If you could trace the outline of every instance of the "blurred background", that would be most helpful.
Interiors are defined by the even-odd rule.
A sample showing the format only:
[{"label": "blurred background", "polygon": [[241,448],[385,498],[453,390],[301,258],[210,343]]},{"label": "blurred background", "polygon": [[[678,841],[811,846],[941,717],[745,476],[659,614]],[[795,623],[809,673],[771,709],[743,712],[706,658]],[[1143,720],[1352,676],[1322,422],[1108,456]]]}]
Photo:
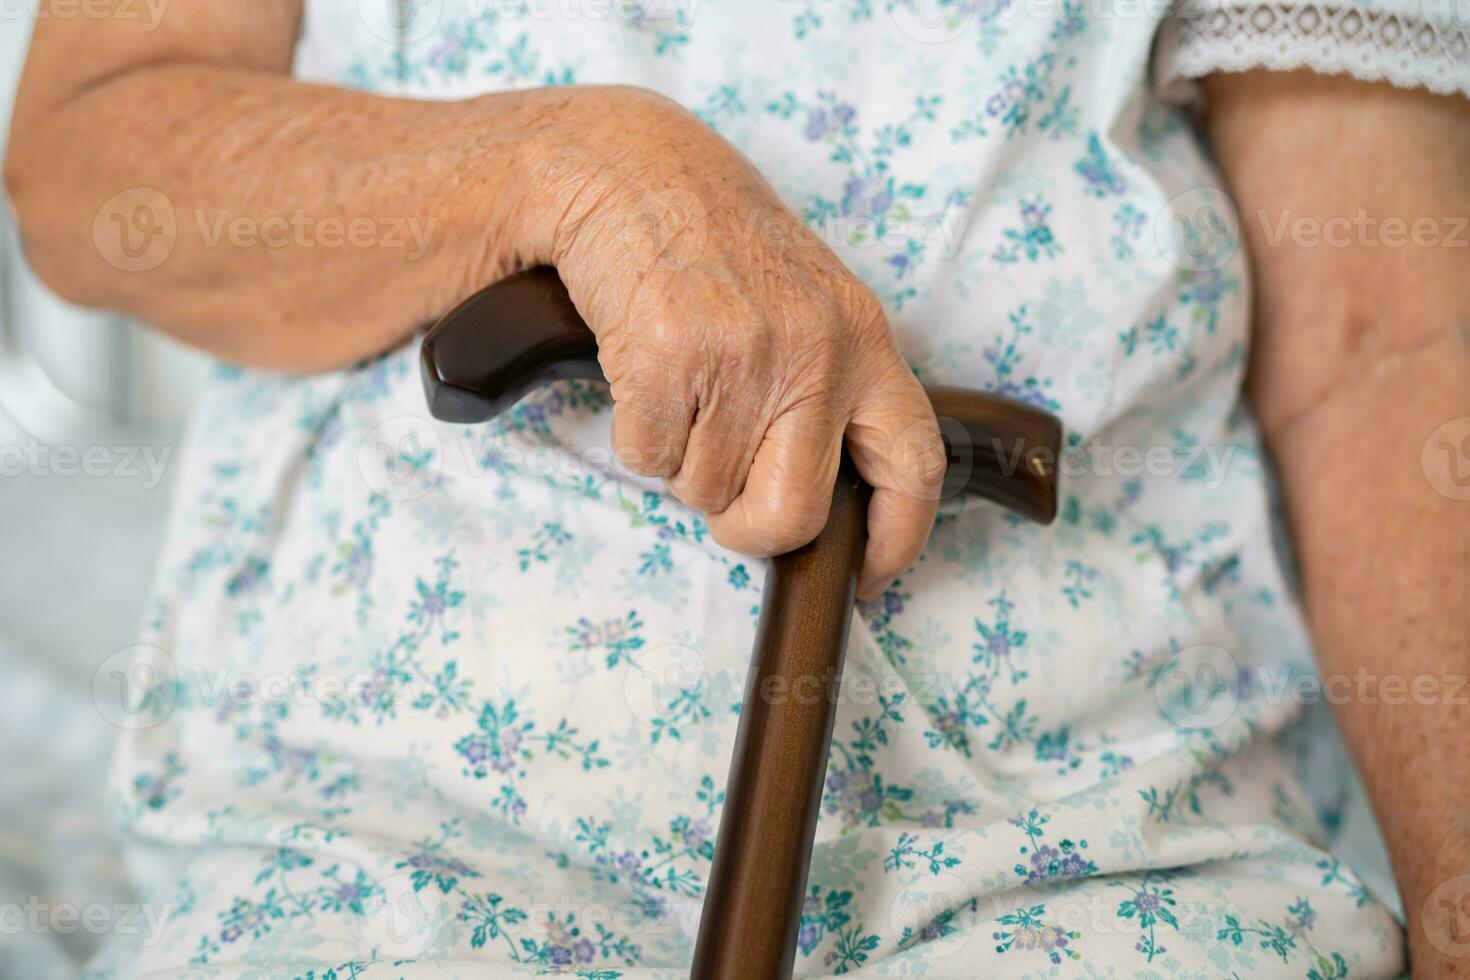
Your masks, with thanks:
[{"label": "blurred background", "polygon": [[[116,731],[93,706],[93,674],[107,654],[133,645],[163,528],[180,427],[207,361],[122,317],[70,307],[53,296],[28,272],[7,207],[0,215],[0,902],[29,906],[126,902],[121,864],[107,840],[103,792],[108,758]],[[82,927],[41,932],[27,927],[10,907],[0,919],[0,976],[37,980],[73,976],[105,937]],[[31,29],[33,4],[13,3],[0,7],[0,153],[8,131],[11,104]]]}]

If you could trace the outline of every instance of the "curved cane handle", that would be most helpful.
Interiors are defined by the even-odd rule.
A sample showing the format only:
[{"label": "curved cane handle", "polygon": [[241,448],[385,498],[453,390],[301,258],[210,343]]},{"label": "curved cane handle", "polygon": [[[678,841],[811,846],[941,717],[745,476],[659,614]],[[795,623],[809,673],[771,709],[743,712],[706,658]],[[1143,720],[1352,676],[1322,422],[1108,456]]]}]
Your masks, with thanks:
[{"label": "curved cane handle", "polygon": [[[574,379],[603,380],[595,337],[577,311],[554,268],[539,267],[500,281],[469,298],[432,328],[422,342],[422,367],[429,407],[436,418],[464,423],[488,421],[514,405],[528,392],[548,381]],[[1043,525],[1052,522],[1057,508],[1057,472],[1062,426],[1055,416],[1026,403],[996,395],[963,389],[933,387],[926,389],[939,422],[950,461],[943,492],[946,497],[961,490],[998,503]]]}]

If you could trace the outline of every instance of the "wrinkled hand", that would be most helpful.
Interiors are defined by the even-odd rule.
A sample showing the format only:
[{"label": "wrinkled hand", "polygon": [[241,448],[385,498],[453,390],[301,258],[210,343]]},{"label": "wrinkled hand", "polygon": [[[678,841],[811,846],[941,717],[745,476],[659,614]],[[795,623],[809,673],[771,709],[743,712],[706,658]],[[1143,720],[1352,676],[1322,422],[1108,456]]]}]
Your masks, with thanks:
[{"label": "wrinkled hand", "polygon": [[614,399],[613,443],[619,459],[634,472],[664,478],[675,497],[706,514],[714,540],[741,553],[772,556],[814,539],[826,521],[844,439],[860,475],[875,488],[868,519],[870,537],[859,582],[860,595],[870,599],[919,557],[933,523],[945,462],[939,431],[925,394],[898,351],[879,301],[778,199],[754,168],[729,144],[676,104],[638,89],[592,89],[545,134],[543,179],[550,251],[572,298],[598,338],[600,360]]}]

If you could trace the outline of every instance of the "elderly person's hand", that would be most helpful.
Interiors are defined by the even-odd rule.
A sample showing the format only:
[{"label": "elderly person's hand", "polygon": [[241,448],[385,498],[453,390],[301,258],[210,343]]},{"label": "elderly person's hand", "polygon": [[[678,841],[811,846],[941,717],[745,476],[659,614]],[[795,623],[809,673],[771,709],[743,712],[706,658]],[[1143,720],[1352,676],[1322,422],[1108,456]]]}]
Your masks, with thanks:
[{"label": "elderly person's hand", "polygon": [[536,137],[545,174],[534,182],[535,211],[546,219],[529,237],[554,259],[576,303],[597,335],[602,363],[615,400],[613,441],[621,461],[639,473],[667,478],[670,489],[687,504],[708,514],[713,537],[734,550],[767,556],[810,541],[824,524],[844,436],[859,471],[875,489],[862,587],[869,595],[916,560],[932,524],[945,458],[926,395],[900,356],[877,298],[783,206],[755,169],[726,142],[675,103],[640,90],[613,88],[587,93],[578,106]]},{"label": "elderly person's hand", "polygon": [[[247,363],[291,370],[327,369],[382,352],[477,289],[522,266],[554,263],[598,339],[613,395],[616,449],[633,471],[665,477],[675,495],[706,514],[717,542],[762,556],[791,549],[813,538],[824,522],[844,437],[859,472],[875,488],[860,591],[871,597],[918,557],[933,522],[944,460],[928,399],[900,357],[877,299],[793,216],[736,150],[676,104],[642,91],[616,87],[525,90],[457,102],[409,101],[305,84],[287,77],[302,12],[301,0],[265,0],[250,4],[190,0],[149,31],[129,18],[46,19],[38,24],[16,110],[6,177],[36,271],[69,300],[129,311],[211,352]],[[392,246],[406,223],[422,240],[418,249]],[[365,232],[327,241],[325,223]]]}]

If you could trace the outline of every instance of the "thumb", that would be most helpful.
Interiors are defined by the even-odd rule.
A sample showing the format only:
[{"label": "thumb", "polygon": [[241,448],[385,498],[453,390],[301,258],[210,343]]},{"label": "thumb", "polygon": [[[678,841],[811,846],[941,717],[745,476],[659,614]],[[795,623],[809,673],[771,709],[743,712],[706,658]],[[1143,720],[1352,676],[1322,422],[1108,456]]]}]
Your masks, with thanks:
[{"label": "thumb", "polygon": [[865,600],[875,598],[890,582],[918,560],[932,529],[947,463],[936,419],[921,385],[895,351],[893,368],[859,400],[845,434],[849,453],[860,475],[874,488],[868,516],[869,536],[859,580],[859,596]]}]

